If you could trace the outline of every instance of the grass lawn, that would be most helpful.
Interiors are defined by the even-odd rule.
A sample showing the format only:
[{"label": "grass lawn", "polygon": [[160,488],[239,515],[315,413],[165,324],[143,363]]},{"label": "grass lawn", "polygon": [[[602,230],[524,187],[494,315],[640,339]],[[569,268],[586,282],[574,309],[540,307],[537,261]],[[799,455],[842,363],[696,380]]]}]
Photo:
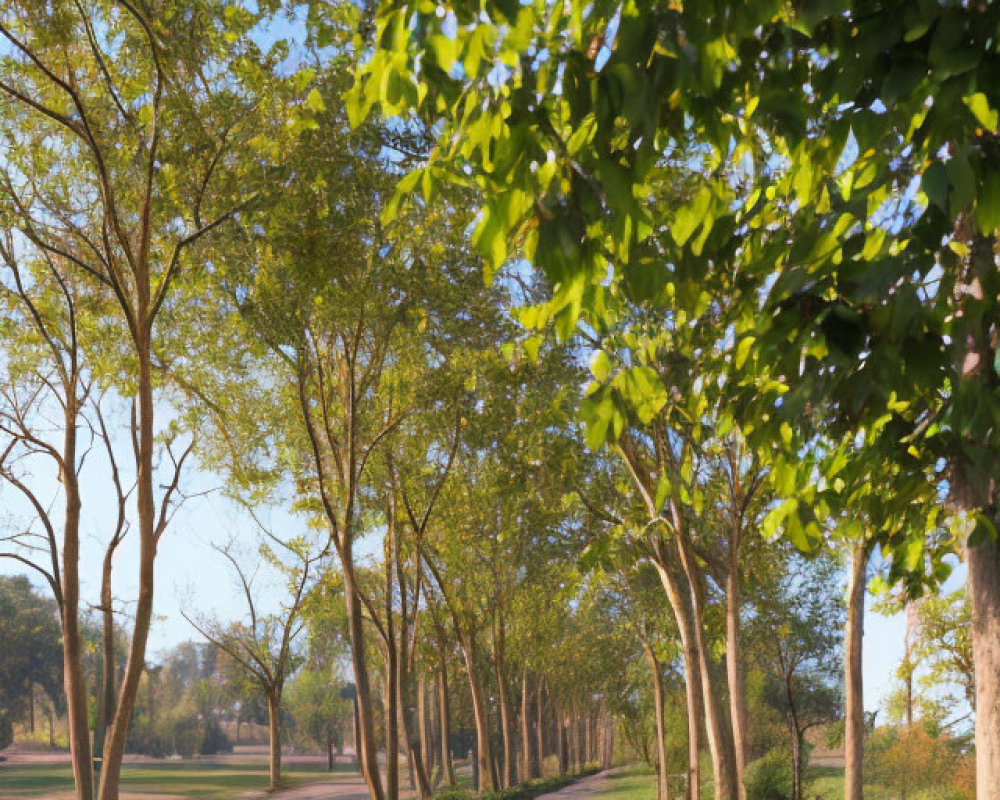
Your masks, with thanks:
[{"label": "grass lawn", "polygon": [[608,778],[609,785],[607,790],[595,796],[593,800],[656,800],[656,778],[652,771],[644,766],[633,766]]},{"label": "grass lawn", "polygon": [[[656,780],[653,772],[643,765],[631,767],[609,779],[610,785],[607,791],[595,796],[593,800],[656,800]],[[806,776],[805,796],[810,800],[841,800],[844,795],[844,772],[843,768],[827,767],[810,767]],[[866,784],[865,791],[866,800],[894,800],[898,796],[880,786]],[[713,796],[710,782],[703,786],[702,797],[708,800]]]},{"label": "grass lawn", "polygon": [[[122,773],[122,787],[125,792],[171,795],[212,800],[223,800],[243,795],[248,792],[267,790],[268,770],[266,762],[241,764],[202,761],[173,761],[145,764],[125,764]],[[72,773],[69,764],[0,764],[0,797],[43,797],[73,789]],[[283,785],[294,786],[317,781],[329,776],[326,770],[315,766],[291,764],[283,767]]]}]

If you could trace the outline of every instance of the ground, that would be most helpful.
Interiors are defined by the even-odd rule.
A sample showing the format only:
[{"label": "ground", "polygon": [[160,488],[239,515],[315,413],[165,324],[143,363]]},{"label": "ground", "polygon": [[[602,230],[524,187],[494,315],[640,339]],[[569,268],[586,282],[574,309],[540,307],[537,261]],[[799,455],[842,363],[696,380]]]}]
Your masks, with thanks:
[{"label": "ground", "polygon": [[[368,795],[362,779],[345,764],[338,764],[335,773],[327,772],[321,758],[289,757],[284,770],[286,788],[275,795],[266,793],[267,765],[262,754],[244,752],[239,755],[189,761],[158,761],[137,758],[123,767],[123,800],[264,800],[367,800]],[[25,798],[44,798],[48,800],[72,800],[72,778],[68,763],[47,761],[26,754],[0,765],[0,800],[21,800]],[[592,776],[547,796],[553,800],[655,800],[655,777],[646,767],[631,766]],[[843,767],[814,765],[810,770],[809,798],[819,800],[835,800],[843,796]],[[883,800],[884,796],[876,791],[872,800]],[[712,796],[709,788],[705,798]]]},{"label": "ground", "polygon": [[[192,798],[215,800],[264,798],[268,779],[266,755],[241,747],[241,752],[234,755],[188,761],[129,758],[122,771],[122,800],[188,800]],[[53,754],[14,753],[8,755],[8,761],[0,764],[0,800],[13,800],[23,798],[44,798],[48,800],[63,800],[73,797],[71,771],[65,756],[54,760]],[[327,772],[323,758],[288,756],[283,769],[284,782],[289,788],[286,800],[315,800],[326,797],[336,797],[345,800],[362,800],[368,796],[360,777],[345,764],[338,764],[335,773]]]}]

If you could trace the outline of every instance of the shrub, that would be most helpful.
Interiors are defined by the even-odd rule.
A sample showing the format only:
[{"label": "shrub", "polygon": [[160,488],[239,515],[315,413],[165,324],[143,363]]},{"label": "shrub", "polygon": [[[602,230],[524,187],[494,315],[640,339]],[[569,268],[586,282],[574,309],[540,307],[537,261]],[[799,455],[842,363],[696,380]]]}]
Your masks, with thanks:
[{"label": "shrub", "polygon": [[963,756],[955,751],[951,741],[945,737],[934,736],[920,724],[908,728],[883,728],[876,731],[870,738],[866,754],[866,767],[867,777],[898,793],[905,791],[916,800],[924,796],[938,800],[945,797],[961,800],[972,797],[968,780],[955,780],[963,774]]},{"label": "shrub", "polygon": [[789,800],[792,796],[792,779],[791,756],[786,748],[774,748],[761,758],[748,765],[744,777],[748,800]]},{"label": "shrub", "polygon": [[232,751],[232,744],[227,736],[215,718],[209,717],[205,722],[199,751],[201,755],[215,755],[221,753],[227,753]]}]

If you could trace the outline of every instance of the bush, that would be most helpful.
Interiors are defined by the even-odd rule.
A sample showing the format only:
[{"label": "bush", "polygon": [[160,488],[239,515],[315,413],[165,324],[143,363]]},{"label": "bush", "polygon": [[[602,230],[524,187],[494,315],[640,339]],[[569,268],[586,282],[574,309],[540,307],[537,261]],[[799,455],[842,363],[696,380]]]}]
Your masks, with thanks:
[{"label": "bush", "polygon": [[934,736],[920,724],[911,727],[887,727],[876,730],[869,740],[865,759],[866,777],[900,794],[904,791],[915,800],[951,798],[958,800],[971,799],[974,793],[968,775],[971,765],[970,760],[956,751],[951,740],[940,736]]},{"label": "bush", "polygon": [[747,766],[744,778],[748,800],[789,800],[792,796],[792,777],[791,756],[787,749],[775,748],[762,757]]},{"label": "bush", "polygon": [[0,709],[0,750],[7,748],[13,741],[13,728],[12,723],[8,715]]},{"label": "bush", "polygon": [[232,744],[216,719],[210,718],[205,722],[199,751],[201,755],[215,755],[221,753],[227,753],[232,751]]}]

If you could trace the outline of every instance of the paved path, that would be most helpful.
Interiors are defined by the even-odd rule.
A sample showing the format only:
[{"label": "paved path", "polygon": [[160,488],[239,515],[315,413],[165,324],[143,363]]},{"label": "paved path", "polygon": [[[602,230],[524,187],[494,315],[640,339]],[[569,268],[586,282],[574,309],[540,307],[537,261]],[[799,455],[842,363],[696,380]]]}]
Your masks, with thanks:
[{"label": "paved path", "polygon": [[360,775],[346,775],[342,774],[307,785],[284,790],[271,794],[261,794],[260,797],[269,797],[275,800],[368,800],[369,796],[366,785]]},{"label": "paved path", "polygon": [[623,769],[617,768],[598,773],[584,778],[558,791],[540,796],[554,800],[582,800],[595,797],[608,790],[611,779]]},{"label": "paved path", "polygon": [[[344,776],[342,773],[339,777],[268,795],[272,800],[368,800],[369,796],[365,785],[360,776]],[[598,796],[602,792],[608,789],[610,780],[620,769],[613,769],[584,778],[558,791],[540,796],[554,800],[581,800]],[[409,792],[401,792],[401,796],[405,797]]]}]

